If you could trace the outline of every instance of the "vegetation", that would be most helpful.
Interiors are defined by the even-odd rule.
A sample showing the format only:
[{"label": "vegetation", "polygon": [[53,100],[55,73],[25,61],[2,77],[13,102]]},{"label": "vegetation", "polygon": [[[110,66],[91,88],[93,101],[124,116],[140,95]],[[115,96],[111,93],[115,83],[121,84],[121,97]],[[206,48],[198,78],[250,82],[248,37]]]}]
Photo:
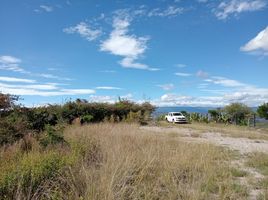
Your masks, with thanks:
[{"label": "vegetation", "polygon": [[227,150],[206,144],[191,144],[168,137],[160,137],[151,132],[142,133],[137,125],[126,123],[102,123],[85,126],[72,126],[67,128],[63,134],[66,145],[52,143],[44,148],[34,138],[28,139],[32,145],[32,149],[26,152],[21,148],[22,142],[17,142],[7,148],[0,148],[0,196],[4,199],[100,199],[170,199],[244,199],[248,197],[248,189],[244,186],[234,182],[234,178],[227,163],[232,160],[232,153]]},{"label": "vegetation", "polygon": [[[155,108],[149,103],[138,104],[125,100],[119,99],[119,101],[113,104],[103,103],[90,103],[85,100],[78,99],[75,101],[68,102],[63,105],[51,105],[34,108],[28,108],[21,106],[15,104],[19,97],[16,96],[0,94],[0,145],[8,144],[17,141],[30,133],[35,135],[39,140],[41,137],[43,145],[53,139],[57,140],[58,134],[52,134],[53,127],[57,125],[70,124],[77,122],[81,125],[87,123],[101,122],[105,121],[118,122],[124,121],[129,122],[136,122],[142,124],[146,124],[150,119],[151,114]],[[46,133],[43,135],[38,137],[41,133]]]},{"label": "vegetation", "polygon": [[249,166],[255,168],[261,173],[264,175],[268,176],[268,154],[257,152],[254,153],[249,155],[249,158],[247,164]]},{"label": "vegetation", "polygon": [[252,110],[247,106],[245,104],[239,103],[232,103],[224,108],[224,111],[233,123],[238,124],[245,125],[247,124],[246,117],[252,114]]},{"label": "vegetation", "polygon": [[265,119],[268,120],[268,103],[266,103],[262,104],[262,105],[258,107],[257,112],[260,117]]},{"label": "vegetation", "polygon": [[[16,104],[17,96],[0,94],[0,199],[114,199],[233,199],[246,199],[249,194],[247,186],[239,184],[235,179],[247,176],[247,172],[229,165],[234,158],[231,151],[211,145],[185,142],[178,138],[174,139],[171,134],[152,133],[148,130],[139,128],[151,121],[151,114],[155,108],[149,103],[138,104],[122,99],[113,104],[103,103],[90,103],[83,99],[67,102],[63,105],[51,105],[35,108],[27,108]],[[236,122],[243,125],[247,117],[251,112],[249,108],[242,104],[232,104],[222,109],[208,111],[209,115],[183,112],[189,121],[198,122],[185,127],[190,126],[194,129],[213,131],[215,125],[224,126],[223,122]],[[267,171],[267,162],[266,155],[252,154],[248,162],[248,166],[256,168],[266,175]],[[227,132],[232,134],[233,128],[239,138],[242,133],[248,137],[253,135],[246,131],[239,132],[234,126],[228,126]],[[267,138],[267,134],[258,133],[254,135],[254,139]],[[264,179],[259,185],[266,185]],[[204,125],[199,122],[212,123]],[[266,196],[266,192],[260,195]],[[159,117],[160,121],[164,117]]]}]

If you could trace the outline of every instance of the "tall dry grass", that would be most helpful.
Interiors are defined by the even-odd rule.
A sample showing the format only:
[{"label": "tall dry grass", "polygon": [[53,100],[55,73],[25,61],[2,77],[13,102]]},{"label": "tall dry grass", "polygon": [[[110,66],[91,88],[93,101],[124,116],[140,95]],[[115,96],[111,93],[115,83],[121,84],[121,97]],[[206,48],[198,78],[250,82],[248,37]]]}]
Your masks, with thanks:
[{"label": "tall dry grass", "polygon": [[164,137],[141,129],[136,124],[112,123],[103,123],[84,126],[73,126],[66,128],[64,136],[68,145],[60,146],[49,146],[42,149],[34,139],[28,139],[28,143],[32,148],[25,150],[25,145],[20,143],[0,150],[0,199],[66,199],[111,200],[150,199],[160,200],[167,199],[195,200],[200,199],[247,199],[248,192],[246,188],[236,183],[232,174],[228,163],[232,158],[232,153],[224,149],[207,144],[192,144],[181,141],[177,138],[168,136]]},{"label": "tall dry grass", "polygon": [[65,136],[67,141],[71,141],[77,144],[85,143],[88,140],[97,142],[101,156],[97,156],[97,165],[88,164],[88,162],[83,162],[78,166],[70,169],[69,173],[73,176],[72,186],[73,194],[79,194],[84,199],[100,199],[104,200],[119,199],[185,199],[189,200],[194,199],[245,199],[247,195],[247,189],[235,184],[229,169],[228,162],[231,158],[231,153],[221,148],[206,144],[193,144],[187,143],[168,137],[161,137],[149,132],[143,133],[137,125],[121,124],[97,124],[81,127],[71,127],[65,131]]}]

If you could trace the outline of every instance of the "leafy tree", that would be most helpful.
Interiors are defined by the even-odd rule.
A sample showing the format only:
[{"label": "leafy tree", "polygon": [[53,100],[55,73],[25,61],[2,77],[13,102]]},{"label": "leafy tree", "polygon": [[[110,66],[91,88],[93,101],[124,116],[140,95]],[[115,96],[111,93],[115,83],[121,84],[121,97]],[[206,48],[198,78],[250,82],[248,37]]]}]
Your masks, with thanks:
[{"label": "leafy tree", "polygon": [[264,119],[268,120],[268,103],[264,103],[264,104],[258,107],[257,111],[258,115],[262,118],[266,118]]},{"label": "leafy tree", "polygon": [[244,125],[246,125],[246,117],[252,113],[251,107],[250,109],[247,105],[240,103],[233,103],[229,105],[224,107],[224,110],[227,115],[231,120],[233,122],[237,124]]}]

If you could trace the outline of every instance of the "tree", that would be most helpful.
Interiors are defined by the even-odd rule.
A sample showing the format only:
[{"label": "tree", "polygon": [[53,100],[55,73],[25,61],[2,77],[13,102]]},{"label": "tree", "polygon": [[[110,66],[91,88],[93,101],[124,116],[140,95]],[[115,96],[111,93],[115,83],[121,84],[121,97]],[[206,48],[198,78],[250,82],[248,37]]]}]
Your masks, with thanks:
[{"label": "tree", "polygon": [[15,95],[6,94],[0,93],[0,111],[5,111],[10,109],[14,107],[15,106],[15,102],[18,101],[19,97]]},{"label": "tree", "polygon": [[250,109],[247,105],[240,103],[233,103],[229,105],[224,107],[224,110],[228,116],[231,120],[233,122],[236,124],[245,125],[246,123],[246,117],[252,113],[251,107]]},{"label": "tree", "polygon": [[262,104],[262,105],[258,107],[257,111],[258,115],[262,118],[266,118],[264,119],[268,120],[268,103],[266,103]]}]

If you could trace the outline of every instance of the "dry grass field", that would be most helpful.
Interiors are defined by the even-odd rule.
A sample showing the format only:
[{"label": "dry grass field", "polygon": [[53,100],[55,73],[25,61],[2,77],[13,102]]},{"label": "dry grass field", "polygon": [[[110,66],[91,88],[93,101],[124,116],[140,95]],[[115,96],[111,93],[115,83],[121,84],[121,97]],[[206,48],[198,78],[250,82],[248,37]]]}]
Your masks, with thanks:
[{"label": "dry grass field", "polygon": [[[102,123],[83,126],[71,126],[66,128],[64,135],[67,145],[51,146],[43,150],[33,138],[28,138],[28,143],[31,147],[30,150],[25,151],[25,144],[20,142],[8,147],[2,148],[0,152],[0,199],[83,199],[110,200],[151,199],[159,200],[163,199],[199,200],[204,199],[267,199],[268,173],[268,154],[254,152],[246,154],[242,154],[227,147],[209,142],[203,141],[194,141],[200,135],[187,137],[178,133],[188,130],[193,132],[189,124],[181,129],[180,125],[175,126],[177,132],[171,131],[158,132],[153,129],[147,129],[136,124],[118,123]],[[203,130],[198,133],[202,134]]]}]

